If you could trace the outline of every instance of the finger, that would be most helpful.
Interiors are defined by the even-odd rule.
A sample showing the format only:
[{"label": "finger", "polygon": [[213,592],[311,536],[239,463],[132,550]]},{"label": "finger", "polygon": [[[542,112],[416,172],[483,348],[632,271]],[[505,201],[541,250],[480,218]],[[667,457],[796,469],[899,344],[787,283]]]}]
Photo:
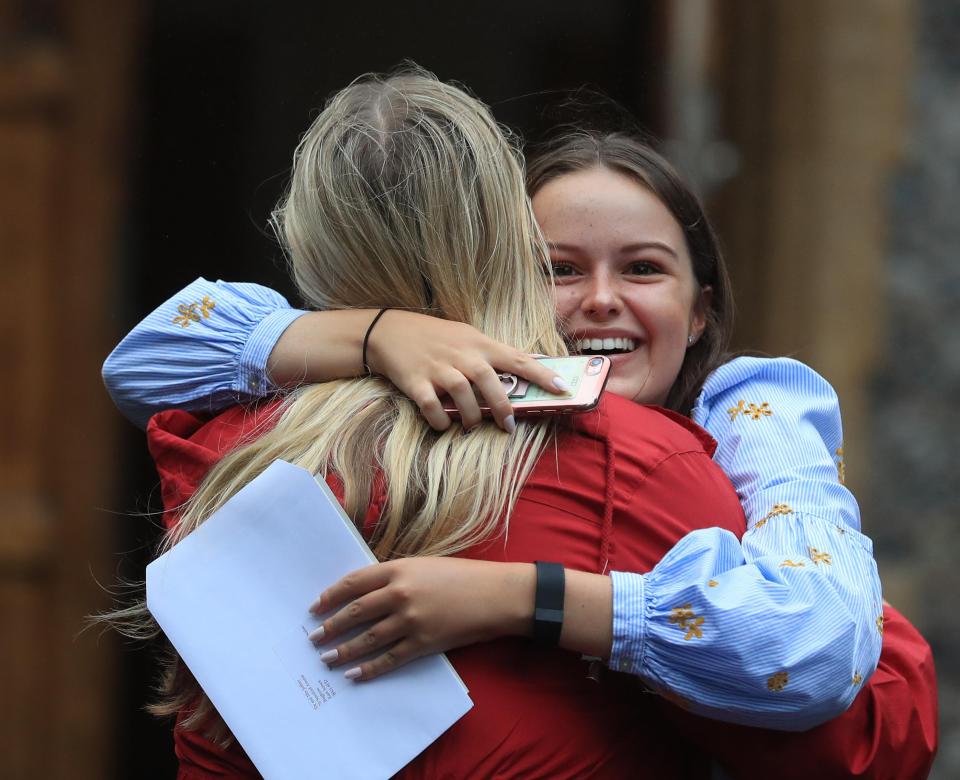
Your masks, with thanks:
[{"label": "finger", "polygon": [[381,588],[350,602],[324,621],[320,630],[311,633],[309,638],[315,641],[326,642],[360,625],[383,619],[397,612],[399,600],[389,588]]},{"label": "finger", "polygon": [[356,681],[364,681],[376,678],[426,654],[425,650],[411,640],[403,640],[383,653],[361,664],[351,667],[345,672],[345,676]]},{"label": "finger", "polygon": [[459,411],[461,423],[465,430],[469,430],[481,422],[482,418],[480,407],[470,380],[459,371],[452,368],[444,376],[440,383],[441,389],[450,396]]},{"label": "finger", "polygon": [[384,587],[390,580],[392,566],[387,563],[377,563],[351,572],[323,591],[320,595],[309,607],[310,612],[317,615],[322,614],[373,591]]},{"label": "finger", "polygon": [[352,662],[359,658],[367,656],[371,653],[391,646],[404,637],[405,633],[404,623],[397,615],[392,615],[370,626],[355,637],[339,645],[331,651],[321,654],[321,659],[331,668],[336,668]]},{"label": "finger", "polygon": [[[486,405],[490,407],[493,416],[499,426],[511,433],[517,425],[512,420],[513,408],[498,375],[490,365],[485,363],[470,375],[470,379],[476,386]],[[506,421],[511,418],[512,425]]]},{"label": "finger", "polygon": [[557,373],[538,360],[522,353],[516,352],[508,360],[510,367],[506,369],[550,392],[557,394],[569,393],[571,389],[566,381]]},{"label": "finger", "polygon": [[429,383],[424,383],[409,392],[403,388],[399,388],[412,400],[416,403],[421,413],[431,427],[438,431],[445,431],[452,423],[450,416],[445,412],[434,387]]}]

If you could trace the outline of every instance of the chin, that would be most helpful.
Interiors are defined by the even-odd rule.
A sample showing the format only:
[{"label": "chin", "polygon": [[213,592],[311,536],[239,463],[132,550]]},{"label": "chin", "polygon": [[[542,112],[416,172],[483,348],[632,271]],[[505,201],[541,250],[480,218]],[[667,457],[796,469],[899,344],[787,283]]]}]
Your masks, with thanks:
[{"label": "chin", "polygon": [[667,393],[652,392],[650,388],[631,380],[620,380],[612,375],[606,386],[606,392],[626,398],[640,404],[661,405],[665,402]]},{"label": "chin", "polygon": [[[612,394],[620,396],[628,399],[637,400],[635,397],[640,393],[642,389],[632,382],[619,380],[615,377],[611,377],[606,386],[606,391]],[[641,404],[645,401],[639,400]]]}]

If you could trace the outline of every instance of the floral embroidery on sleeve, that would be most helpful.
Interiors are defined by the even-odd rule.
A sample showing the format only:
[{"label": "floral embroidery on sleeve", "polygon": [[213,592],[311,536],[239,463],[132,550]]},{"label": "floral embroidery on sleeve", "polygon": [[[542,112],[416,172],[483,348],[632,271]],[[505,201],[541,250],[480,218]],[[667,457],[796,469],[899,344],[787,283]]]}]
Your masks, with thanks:
[{"label": "floral embroidery on sleeve", "polygon": [[756,528],[760,528],[772,517],[784,515],[793,514],[795,510],[787,504],[778,504],[780,503],[774,505],[770,511],[752,527]]},{"label": "floral embroidery on sleeve", "polygon": [[837,457],[837,462],[836,462],[838,474],[838,479],[841,485],[845,485],[845,471],[844,448],[841,446],[835,450]]},{"label": "floral embroidery on sleeve", "polygon": [[189,304],[180,304],[178,307],[179,316],[174,317],[172,323],[181,325],[184,328],[188,327],[191,321],[200,321],[200,315],[196,312],[197,306],[196,302]]},{"label": "floral embroidery on sleeve", "polygon": [[790,559],[787,559],[780,564],[780,567],[791,567],[798,568],[805,567],[805,563],[801,561],[794,561]]},{"label": "floral embroidery on sleeve", "polygon": [[857,671],[853,676],[851,680],[851,685],[856,686],[860,684],[863,680],[862,675]]},{"label": "floral embroidery on sleeve", "polygon": [[772,416],[773,412],[768,402],[762,402],[759,406],[755,403],[747,404],[744,400],[740,400],[736,406],[728,409],[727,412],[730,416],[731,422],[735,420],[738,415],[751,418],[753,420],[758,420],[766,416]]},{"label": "floral embroidery on sleeve", "polygon": [[210,317],[210,313],[216,306],[215,301],[208,296],[204,295],[200,302],[192,302],[188,304],[180,304],[177,309],[179,313],[172,321],[174,324],[178,324],[183,328],[187,328],[191,322],[200,322],[202,317],[205,319]]},{"label": "floral embroidery on sleeve", "polygon": [[832,565],[831,554],[828,552],[821,551],[814,547],[809,547],[810,559],[816,564],[823,563],[827,565]]},{"label": "floral embroidery on sleeve", "polygon": [[882,635],[884,631],[884,618],[882,614],[876,618],[876,625],[878,632]]},{"label": "floral embroidery on sleeve", "polygon": [[712,579],[708,581],[707,585],[712,588],[718,586],[719,582],[713,579]]},{"label": "floral embroidery on sleeve", "polygon": [[675,624],[682,630],[687,630],[683,640],[688,641],[693,638],[702,638],[703,635],[701,627],[704,622],[704,617],[696,615],[692,609],[690,604],[686,604],[681,607],[673,608],[669,622]]},{"label": "floral embroidery on sleeve", "polygon": [[788,682],[789,677],[787,672],[781,671],[771,676],[767,681],[767,686],[770,691],[778,692],[784,690]]},{"label": "floral embroidery on sleeve", "polygon": [[732,407],[727,410],[727,412],[730,416],[731,423],[740,414],[745,413],[745,400],[740,400],[736,407]]}]

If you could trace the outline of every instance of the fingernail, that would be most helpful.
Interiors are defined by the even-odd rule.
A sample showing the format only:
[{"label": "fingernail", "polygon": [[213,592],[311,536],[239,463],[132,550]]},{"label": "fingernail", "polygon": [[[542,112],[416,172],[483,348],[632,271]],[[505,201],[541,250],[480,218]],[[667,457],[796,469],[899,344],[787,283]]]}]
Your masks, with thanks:
[{"label": "fingernail", "polygon": [[320,661],[328,664],[333,662],[337,660],[338,656],[338,649],[333,649],[320,654]]},{"label": "fingernail", "polygon": [[308,635],[308,639],[313,642],[318,642],[322,640],[326,631],[322,625],[312,631]]},{"label": "fingernail", "polygon": [[561,377],[558,376],[553,379],[553,383],[556,388],[564,392],[568,393],[572,392],[571,386]]},{"label": "fingernail", "polygon": [[516,423],[515,416],[511,414],[504,419],[504,429],[509,433],[514,433],[516,429]]},{"label": "fingernail", "polygon": [[351,680],[357,679],[361,676],[362,672],[361,667],[355,667],[348,670],[344,673],[344,677]]}]

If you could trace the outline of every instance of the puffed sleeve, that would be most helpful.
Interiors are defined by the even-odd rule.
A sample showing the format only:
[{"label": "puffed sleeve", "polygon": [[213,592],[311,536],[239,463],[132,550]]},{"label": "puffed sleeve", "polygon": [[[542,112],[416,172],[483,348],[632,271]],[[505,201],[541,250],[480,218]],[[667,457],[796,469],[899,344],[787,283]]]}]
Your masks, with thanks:
[{"label": "puffed sleeve", "polygon": [[880,652],[883,625],[880,585],[869,539],[859,533],[857,502],[840,483],[834,453],[840,446],[840,420],[836,397],[829,385],[811,370],[794,361],[746,360],[706,387],[694,418],[719,441],[714,459],[733,482],[746,512],[748,529],[742,541],[726,530],[704,529],[685,536],[649,574],[613,573],[614,639],[610,666],[639,675],[653,688],[699,714],[736,723],[787,730],[806,730],[844,712],[874,671]]},{"label": "puffed sleeve", "polygon": [[293,309],[282,295],[266,287],[247,283],[212,282],[199,278],[159,306],[138,324],[111,353],[102,367],[103,380],[112,399],[124,416],[142,428],[154,413],[172,407],[201,412],[213,412],[232,403],[262,396],[274,390],[266,373],[267,360],[278,339],[290,324],[305,312]]}]

